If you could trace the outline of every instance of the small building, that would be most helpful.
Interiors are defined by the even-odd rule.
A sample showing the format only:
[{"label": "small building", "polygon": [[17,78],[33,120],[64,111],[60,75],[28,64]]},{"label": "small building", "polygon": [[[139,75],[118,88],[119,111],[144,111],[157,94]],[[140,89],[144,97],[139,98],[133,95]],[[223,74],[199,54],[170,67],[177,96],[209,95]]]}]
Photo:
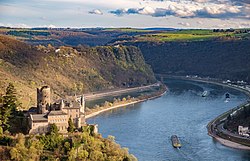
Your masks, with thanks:
[{"label": "small building", "polygon": [[57,49],[56,48],[55,53],[57,53],[61,50],[59,49]]},{"label": "small building", "polygon": [[32,134],[39,134],[48,132],[50,127],[50,124],[56,124],[58,128],[60,133],[66,133],[68,128],[68,120],[71,118],[76,128],[80,128],[85,125],[86,125],[85,118],[85,103],[84,96],[76,97],[76,96],[65,98],[67,99],[62,99],[57,101],[52,104],[50,98],[50,89],[48,86],[44,86],[40,89],[37,89],[37,108],[36,110],[32,109],[29,113],[29,125],[30,129],[29,133]]},{"label": "small building", "polygon": [[238,131],[239,135],[249,137],[249,128],[248,127],[238,126]]}]

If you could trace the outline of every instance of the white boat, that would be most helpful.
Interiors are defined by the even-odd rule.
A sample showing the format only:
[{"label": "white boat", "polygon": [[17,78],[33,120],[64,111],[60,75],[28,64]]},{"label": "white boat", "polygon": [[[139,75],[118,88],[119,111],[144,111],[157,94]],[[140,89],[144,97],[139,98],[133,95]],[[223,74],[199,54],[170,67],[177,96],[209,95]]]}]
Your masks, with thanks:
[{"label": "white boat", "polygon": [[208,95],[208,91],[204,91],[202,94],[202,97],[206,97]]},{"label": "white boat", "polygon": [[227,103],[230,101],[230,98],[226,98],[224,102]]}]

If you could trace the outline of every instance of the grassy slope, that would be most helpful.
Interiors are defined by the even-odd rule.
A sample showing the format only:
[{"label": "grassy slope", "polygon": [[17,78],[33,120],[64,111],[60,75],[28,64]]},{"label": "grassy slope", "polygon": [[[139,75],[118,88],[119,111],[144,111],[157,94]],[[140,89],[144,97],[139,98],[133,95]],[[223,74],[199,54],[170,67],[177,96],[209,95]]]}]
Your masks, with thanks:
[{"label": "grassy slope", "polygon": [[162,42],[181,41],[200,41],[209,40],[217,38],[230,39],[241,37],[245,37],[246,36],[250,37],[250,34],[245,33],[241,34],[238,34],[234,32],[214,32],[211,30],[182,30],[180,31],[162,32],[163,33],[150,34],[140,35],[136,37],[137,41],[147,41],[156,42],[160,41]]},{"label": "grassy slope", "polygon": [[0,36],[0,93],[3,93],[5,88],[9,82],[14,82],[14,84],[25,108],[29,107],[35,103],[36,97],[36,90],[35,88],[46,84],[52,87],[55,96],[61,96],[69,94],[79,94],[85,92],[105,89],[119,87],[126,83],[135,86],[150,83],[155,81],[152,71],[145,63],[141,53],[137,48],[121,46],[118,47],[104,46],[92,48],[88,47],[78,47],[77,50],[70,47],[61,47],[59,52],[55,54],[55,48],[51,46],[47,47],[41,46],[37,48],[20,41],[4,36]]}]

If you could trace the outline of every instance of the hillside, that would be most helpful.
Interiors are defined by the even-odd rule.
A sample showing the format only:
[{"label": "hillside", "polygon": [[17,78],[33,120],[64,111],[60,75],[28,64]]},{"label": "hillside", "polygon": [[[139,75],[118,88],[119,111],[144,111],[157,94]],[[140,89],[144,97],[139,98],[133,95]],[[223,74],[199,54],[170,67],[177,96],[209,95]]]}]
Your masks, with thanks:
[{"label": "hillside", "polygon": [[[80,44],[85,45],[83,51],[90,49],[98,50],[99,52],[108,51],[102,47],[89,48],[85,46],[108,45],[114,46],[118,44],[130,45],[139,47],[147,63],[151,65],[155,73],[162,73],[176,75],[197,75],[205,77],[212,77],[226,79],[241,80],[250,81],[249,74],[249,56],[250,29],[215,29],[211,30],[193,29],[182,29],[160,30],[154,29],[118,28],[83,28],[77,29],[63,28],[65,29],[57,28],[53,29],[45,28],[21,29],[7,28],[1,28],[0,33],[11,36],[34,45],[44,44],[46,47],[48,43],[58,47],[62,45],[71,46],[76,46]],[[122,61],[118,64],[122,65]]]},{"label": "hillside", "polygon": [[250,44],[250,40],[208,40],[206,41],[200,41],[180,42],[176,41],[168,42],[148,42],[126,43],[124,44],[130,45],[134,45],[140,48],[144,56],[147,63],[151,65],[155,73],[161,73],[173,75],[198,75],[204,77],[208,77],[206,76],[217,78],[237,80],[242,80],[250,82],[250,49],[249,51]]},{"label": "hillside", "polygon": [[235,40],[250,39],[250,29],[216,29],[212,30],[204,29],[176,29],[154,28],[143,29],[133,28],[32,28],[28,29],[22,28],[8,28],[0,27],[0,34],[11,36],[29,43],[35,45],[46,45],[51,44],[54,46],[60,46],[65,45],[76,46],[82,44],[92,46],[105,45],[114,43],[135,42],[167,42],[176,41],[180,42],[193,41],[204,41],[217,39],[231,40]]},{"label": "hillside", "polygon": [[0,26],[0,34],[11,36],[29,43],[35,45],[41,45],[39,44],[46,45],[51,44],[54,46],[60,46],[65,45],[76,46],[80,44],[88,45],[90,46],[94,46],[105,45],[111,42],[121,39],[133,38],[135,35],[139,35],[143,33],[154,33],[154,31],[147,30],[131,29],[106,29],[92,28],[88,29],[88,28],[84,29],[84,28],[80,29],[60,28],[55,29],[45,28],[34,28],[30,29],[10,28],[1,28]]},{"label": "hillside", "polygon": [[138,86],[155,82],[155,79],[152,71],[149,66],[145,64],[143,56],[138,48],[131,46],[101,46],[93,47],[79,46],[74,48],[63,46],[56,48],[50,45],[46,46],[32,46],[18,40],[5,36],[0,36],[0,93],[3,93],[3,91],[9,82],[13,82],[17,89],[18,94],[21,99],[23,107],[26,108],[34,104],[36,97],[36,87],[46,84],[51,86],[55,96],[79,94],[91,91],[95,91],[119,87]]}]

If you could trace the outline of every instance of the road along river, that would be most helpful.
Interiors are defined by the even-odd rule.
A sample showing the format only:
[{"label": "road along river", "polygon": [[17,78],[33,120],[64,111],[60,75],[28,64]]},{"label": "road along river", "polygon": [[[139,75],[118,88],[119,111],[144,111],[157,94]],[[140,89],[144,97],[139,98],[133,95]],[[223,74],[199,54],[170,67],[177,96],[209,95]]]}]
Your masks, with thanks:
[{"label": "road along river", "polygon": [[[229,88],[211,84],[182,80],[169,79],[164,81],[170,90],[162,97],[132,106],[124,107],[112,110],[91,118],[86,121],[89,123],[95,123],[99,124],[99,131],[105,138],[109,135],[115,136],[116,140],[121,146],[129,148],[129,151],[137,157],[139,161],[182,161],[186,160],[203,161],[250,161],[250,152],[228,148],[213,140],[207,133],[206,125],[217,116],[246,101],[248,97],[243,93]],[[178,135],[183,146],[180,150],[172,148],[170,137],[174,134]],[[229,102],[225,103],[225,93],[230,93],[231,98]],[[202,97],[201,95],[205,90],[208,91],[208,97]]]}]

